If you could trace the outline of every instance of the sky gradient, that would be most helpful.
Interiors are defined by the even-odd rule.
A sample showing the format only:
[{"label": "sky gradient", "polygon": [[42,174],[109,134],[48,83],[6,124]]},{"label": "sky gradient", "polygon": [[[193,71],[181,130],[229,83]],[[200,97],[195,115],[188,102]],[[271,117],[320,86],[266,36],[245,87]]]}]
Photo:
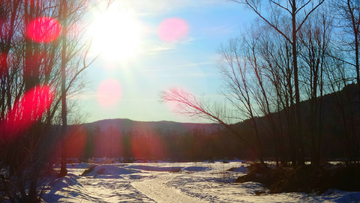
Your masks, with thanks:
[{"label": "sky gradient", "polygon": [[[216,64],[219,59],[217,50],[221,44],[226,42],[232,37],[236,37],[248,27],[256,17],[253,12],[241,5],[224,0],[174,0],[170,1],[160,0],[154,0],[134,1],[127,1],[116,1],[108,8],[102,4],[95,7],[87,14],[85,21],[92,21],[94,25],[87,34],[96,44],[96,38],[98,44],[93,46],[90,57],[102,52],[101,56],[87,69],[84,77],[88,84],[81,94],[71,99],[76,101],[80,106],[81,112],[87,116],[85,122],[92,122],[103,119],[124,118],[139,121],[159,121],[163,120],[181,122],[207,122],[175,114],[170,105],[160,102],[160,92],[173,87],[178,87],[184,89],[197,96],[212,100],[221,99],[221,95],[218,91],[221,85],[221,78]],[[169,38],[164,37],[161,31],[169,20],[171,26],[171,20],[181,20],[180,24],[172,22],[178,28],[171,28],[167,30],[179,29]],[[111,22],[108,17],[105,24],[102,17],[108,12],[112,12],[110,19],[117,18]],[[96,34],[100,30],[109,33],[116,33],[111,35]],[[106,30],[106,26],[111,26],[110,30]],[[182,22],[185,26],[181,31]],[[108,51],[100,51],[104,48]]]}]

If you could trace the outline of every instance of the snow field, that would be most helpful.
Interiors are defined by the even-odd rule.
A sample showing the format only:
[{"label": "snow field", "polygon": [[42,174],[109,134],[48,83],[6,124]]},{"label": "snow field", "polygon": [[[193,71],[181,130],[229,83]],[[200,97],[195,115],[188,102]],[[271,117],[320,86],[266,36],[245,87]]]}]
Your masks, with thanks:
[{"label": "snow field", "polygon": [[252,182],[243,183],[239,184],[234,182],[238,176],[243,175],[247,172],[246,165],[240,161],[234,161],[229,163],[215,162],[216,163],[200,162],[196,162],[172,163],[168,162],[156,163],[131,163],[127,164],[119,163],[100,165],[96,165],[92,171],[86,175],[80,176],[83,172],[89,168],[90,164],[82,163],[68,165],[68,176],[56,180],[51,190],[45,194],[43,198],[45,202],[176,202],[276,202],[360,202],[360,192],[346,192],[335,190],[330,190],[323,195],[318,196],[302,193],[292,193],[268,194],[268,190],[263,188],[261,184]]}]

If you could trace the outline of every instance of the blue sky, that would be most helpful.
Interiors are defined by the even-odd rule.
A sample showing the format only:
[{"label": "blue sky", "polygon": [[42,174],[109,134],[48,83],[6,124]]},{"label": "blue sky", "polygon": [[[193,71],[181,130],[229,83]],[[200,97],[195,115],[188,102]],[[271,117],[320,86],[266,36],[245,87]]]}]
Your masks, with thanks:
[{"label": "blue sky", "polygon": [[[160,92],[173,87],[183,88],[195,95],[212,100],[222,100],[218,90],[221,84],[220,74],[215,64],[219,58],[217,50],[221,43],[226,42],[229,38],[238,36],[240,32],[245,30],[256,16],[242,5],[223,0],[174,0],[170,1],[160,0],[144,0],[140,1],[132,0],[117,1],[108,8],[101,4],[90,11],[86,18],[96,21],[108,12],[123,14],[125,13],[124,17],[113,17],[119,19],[107,24],[101,21],[99,25],[110,26],[120,32],[112,40],[111,36],[93,35],[99,30],[107,28],[95,24],[92,29],[87,35],[94,38],[107,38],[107,41],[99,41],[100,46],[111,51],[108,55],[115,55],[109,59],[104,52],[87,70],[84,77],[89,83],[83,92],[76,97],[83,113],[88,114],[86,122],[91,122],[103,119],[114,118],[126,118],[139,121],[157,121],[164,120],[182,122],[206,122],[185,117],[175,114],[170,106],[160,102]],[[159,35],[159,27],[165,20],[173,18],[182,19],[188,24],[188,33],[180,39],[173,41],[164,41]],[[106,93],[99,91],[106,81],[119,82],[121,95],[110,104],[104,104],[99,97],[100,93],[106,101]],[[121,38],[129,38],[117,45],[115,41],[121,36],[124,30],[133,30],[128,34]],[[99,48],[92,48],[92,55],[99,54]],[[135,54],[128,54],[136,46]],[[126,20],[125,24],[119,24],[122,18]],[[120,48],[114,48],[114,45],[124,47],[125,51]],[[114,43],[113,50],[106,48]]]}]

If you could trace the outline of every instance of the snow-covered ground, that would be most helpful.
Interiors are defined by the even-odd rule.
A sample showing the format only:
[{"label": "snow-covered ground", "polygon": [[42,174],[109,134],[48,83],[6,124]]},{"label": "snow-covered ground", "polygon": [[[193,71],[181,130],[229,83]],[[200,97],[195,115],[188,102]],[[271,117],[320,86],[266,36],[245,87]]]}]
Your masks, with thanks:
[{"label": "snow-covered ground", "polygon": [[184,202],[188,203],[195,202],[360,202],[360,192],[347,192],[336,190],[329,190],[324,195],[318,196],[302,193],[292,193],[268,194],[266,189],[261,184],[252,182],[238,184],[233,182],[237,177],[246,173],[246,164],[239,161],[232,161],[226,164],[220,161],[215,163],[203,162],[182,162],[172,163],[168,162],[156,163],[134,163],[92,164],[96,165],[93,171],[85,175],[80,176],[91,165],[86,163],[68,164],[68,175],[62,178],[56,179],[52,185],[52,189],[42,196],[45,202],[154,202]]}]

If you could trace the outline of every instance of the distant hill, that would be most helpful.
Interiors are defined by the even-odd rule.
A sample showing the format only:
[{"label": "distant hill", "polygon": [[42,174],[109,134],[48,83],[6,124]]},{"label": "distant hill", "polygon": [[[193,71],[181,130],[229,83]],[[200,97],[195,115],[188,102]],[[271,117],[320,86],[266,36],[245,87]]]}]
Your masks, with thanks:
[{"label": "distant hill", "polygon": [[141,121],[135,121],[128,119],[107,119],[98,121],[95,122],[82,124],[89,130],[94,130],[97,125],[103,132],[111,126],[121,131],[125,131],[126,132],[134,130],[139,131],[155,131],[160,130],[164,132],[171,131],[175,131],[179,133],[185,133],[192,130],[197,129],[201,130],[210,131],[214,130],[220,126],[218,124],[200,123],[183,123],[168,121],[147,122]]},{"label": "distant hill", "polygon": [[[203,130],[207,132],[211,132],[218,129],[222,127],[220,124],[200,123],[183,123],[168,121],[150,121],[146,122],[142,121],[135,121],[128,119],[117,119],[107,119],[89,123],[82,124],[89,130],[94,130],[97,125],[103,132],[111,126],[115,128],[120,131],[124,131],[126,132],[134,130],[142,132],[151,131],[157,131],[159,130],[165,132],[171,131],[175,131],[181,134],[194,130],[194,129]],[[349,104],[353,105],[359,102],[356,96],[357,94],[357,86],[354,84],[350,84],[340,91],[331,93],[323,96],[323,108],[322,113],[324,118],[323,122],[329,125],[334,125],[339,121],[334,121],[334,117],[338,117],[338,112],[334,109],[337,109],[336,98],[342,98],[342,104],[347,108]],[[304,124],[306,125],[308,116],[310,109],[310,101],[308,100],[300,102],[300,103],[304,120]],[[249,118],[243,121],[232,125],[238,130],[251,128],[251,122]],[[266,117],[257,117],[256,119],[258,123],[267,123]],[[358,108],[354,108],[355,117],[360,118],[360,113]],[[345,94],[355,95],[350,97],[351,101],[347,100]],[[284,110],[281,110],[280,114],[284,114]]]}]

